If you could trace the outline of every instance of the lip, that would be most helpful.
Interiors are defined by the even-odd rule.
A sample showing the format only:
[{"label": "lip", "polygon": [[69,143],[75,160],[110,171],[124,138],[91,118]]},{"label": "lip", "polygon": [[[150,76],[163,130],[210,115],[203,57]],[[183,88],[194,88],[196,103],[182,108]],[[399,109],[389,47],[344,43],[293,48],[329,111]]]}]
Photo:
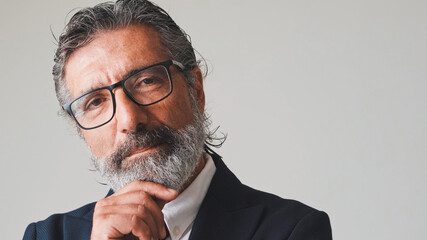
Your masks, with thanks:
[{"label": "lip", "polygon": [[152,151],[155,147],[151,147],[153,148],[141,148],[137,149],[131,153],[128,157],[133,157],[131,156],[137,155],[141,153],[144,153]]},{"label": "lip", "polygon": [[134,157],[138,155],[144,155],[154,151],[163,144],[159,144],[161,145],[158,145],[146,148],[138,148],[131,152],[125,159],[128,159]]}]

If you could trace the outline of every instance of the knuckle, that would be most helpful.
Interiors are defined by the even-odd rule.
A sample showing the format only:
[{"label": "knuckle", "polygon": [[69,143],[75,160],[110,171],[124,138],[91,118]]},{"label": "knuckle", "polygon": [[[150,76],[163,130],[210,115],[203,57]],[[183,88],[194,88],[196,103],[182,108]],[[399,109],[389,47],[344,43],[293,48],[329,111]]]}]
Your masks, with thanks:
[{"label": "knuckle", "polygon": [[102,212],[103,208],[103,206],[101,205],[96,204],[94,209],[94,213],[96,214]]},{"label": "knuckle", "polygon": [[135,214],[131,216],[131,220],[130,225],[131,225],[131,229],[136,230],[146,230],[147,228],[143,226],[143,221],[141,221],[141,219]]},{"label": "knuckle", "polygon": [[98,216],[100,220],[104,221],[108,219],[109,219],[110,215],[108,214],[102,214]]},{"label": "knuckle", "polygon": [[110,215],[108,214],[95,214],[93,218],[94,222],[104,222],[108,220]]},{"label": "knuckle", "polygon": [[[130,226],[132,230],[132,232],[137,234],[138,236],[142,236],[146,237],[142,239],[148,238],[146,239],[151,239],[153,233],[146,221],[145,222],[144,217],[138,216],[137,214],[133,214],[132,216],[131,214]],[[145,208],[142,208],[142,211],[146,211]]]},{"label": "knuckle", "polygon": [[149,193],[148,195],[145,191],[138,191],[137,194],[138,194],[138,198],[145,200],[146,199],[149,197]]},{"label": "knuckle", "polygon": [[136,211],[138,216],[145,216],[147,213],[147,209],[144,204],[138,204],[137,207],[137,211]]},{"label": "knuckle", "polygon": [[102,199],[98,201],[95,205],[95,209],[103,206],[106,205],[106,200],[104,199]]}]

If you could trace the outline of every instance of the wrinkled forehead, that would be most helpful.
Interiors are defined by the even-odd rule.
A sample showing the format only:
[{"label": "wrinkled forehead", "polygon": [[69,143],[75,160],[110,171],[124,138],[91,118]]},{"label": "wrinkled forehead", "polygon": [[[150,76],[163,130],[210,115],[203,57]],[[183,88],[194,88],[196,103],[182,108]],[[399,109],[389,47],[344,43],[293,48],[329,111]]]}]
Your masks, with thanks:
[{"label": "wrinkled forehead", "polygon": [[151,65],[155,63],[167,60],[170,58],[168,53],[161,41],[159,33],[151,27],[143,25],[135,25],[113,30],[103,30],[96,33],[90,42],[74,51],[69,57],[65,65],[64,76],[72,97],[74,98],[94,89],[110,85],[121,80],[130,72],[142,67]]}]

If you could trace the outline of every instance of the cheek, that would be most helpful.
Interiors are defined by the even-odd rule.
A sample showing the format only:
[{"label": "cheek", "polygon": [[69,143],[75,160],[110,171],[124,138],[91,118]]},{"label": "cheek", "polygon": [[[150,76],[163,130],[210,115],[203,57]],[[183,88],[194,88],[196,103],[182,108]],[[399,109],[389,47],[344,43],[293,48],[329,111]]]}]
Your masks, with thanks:
[{"label": "cheek", "polygon": [[188,100],[188,101],[181,100],[175,107],[175,113],[173,117],[174,118],[173,120],[177,122],[179,124],[179,128],[181,128],[188,124],[192,122],[193,118],[193,113],[189,99]]},{"label": "cheek", "polygon": [[93,154],[97,157],[102,157],[107,156],[109,155],[111,150],[114,149],[114,144],[113,135],[107,133],[109,132],[105,130],[103,131],[90,130],[83,133],[86,142],[90,148]]},{"label": "cheek", "polygon": [[[176,95],[171,95],[169,101],[165,101],[164,104],[159,105],[157,111],[157,118],[164,124],[170,127],[175,130],[180,129],[192,122],[193,118],[193,111],[192,111],[190,99],[188,95],[180,94],[174,94]],[[182,93],[187,93],[186,89],[184,92]]]}]

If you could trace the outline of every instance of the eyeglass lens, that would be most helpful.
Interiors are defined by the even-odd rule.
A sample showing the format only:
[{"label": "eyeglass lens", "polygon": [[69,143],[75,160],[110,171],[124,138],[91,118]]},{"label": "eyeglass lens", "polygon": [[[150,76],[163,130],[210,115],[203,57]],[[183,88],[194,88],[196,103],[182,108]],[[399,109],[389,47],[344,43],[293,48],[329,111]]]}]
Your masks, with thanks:
[{"label": "eyeglass lens", "polygon": [[[171,83],[168,69],[162,65],[157,65],[138,72],[125,80],[123,85],[130,98],[131,98],[140,105],[148,105],[161,100],[169,94],[171,90]],[[72,102],[71,107],[72,114],[80,125],[85,128],[91,128],[99,126],[111,120],[114,114],[114,97],[112,91],[106,88],[103,88],[84,95]]]}]

